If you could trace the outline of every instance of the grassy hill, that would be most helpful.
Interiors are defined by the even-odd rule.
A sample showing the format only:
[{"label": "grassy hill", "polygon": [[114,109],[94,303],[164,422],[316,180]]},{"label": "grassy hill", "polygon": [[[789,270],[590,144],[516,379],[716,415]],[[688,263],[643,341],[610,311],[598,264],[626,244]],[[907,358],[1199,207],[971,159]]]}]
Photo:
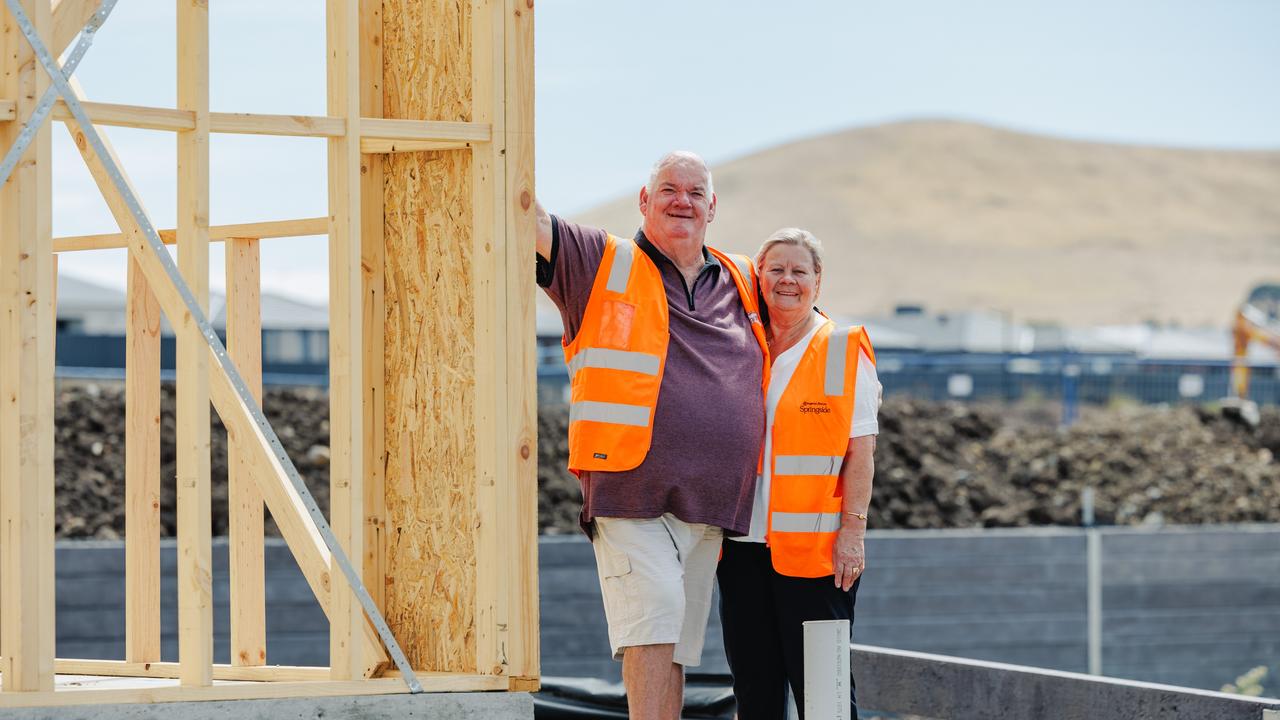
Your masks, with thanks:
[{"label": "grassy hill", "polygon": [[[1280,152],[1191,150],[1071,141],[951,121],[914,121],[848,130],[783,145],[713,167],[719,214],[709,233],[710,243],[729,251],[753,253],[768,232],[793,224],[816,232],[827,248],[822,306],[853,315],[882,314],[898,303],[922,303],[935,310],[996,309],[1019,319],[1088,324],[1153,320],[1188,325],[1225,325],[1238,302],[1256,281],[1280,278]],[[634,194],[571,218],[630,237],[640,222]]]}]

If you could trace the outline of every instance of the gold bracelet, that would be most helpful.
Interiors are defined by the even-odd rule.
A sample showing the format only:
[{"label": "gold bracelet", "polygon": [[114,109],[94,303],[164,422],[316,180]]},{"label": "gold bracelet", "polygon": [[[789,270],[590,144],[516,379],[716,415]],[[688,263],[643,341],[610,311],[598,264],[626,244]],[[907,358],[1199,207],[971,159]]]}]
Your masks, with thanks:
[{"label": "gold bracelet", "polygon": [[867,514],[850,511],[844,511],[844,514],[851,515],[865,521],[869,518]]}]

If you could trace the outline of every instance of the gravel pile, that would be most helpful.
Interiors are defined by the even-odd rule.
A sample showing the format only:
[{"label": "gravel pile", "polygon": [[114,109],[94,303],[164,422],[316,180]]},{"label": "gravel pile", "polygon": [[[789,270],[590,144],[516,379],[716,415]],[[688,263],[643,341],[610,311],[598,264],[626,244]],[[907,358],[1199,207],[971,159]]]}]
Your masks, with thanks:
[{"label": "gravel pile", "polygon": [[[1261,425],[1251,428],[1227,410],[1210,407],[1131,406],[1087,409],[1079,422],[1066,431],[1057,428],[1053,407],[932,403],[889,398],[882,409],[871,523],[872,528],[1000,527],[1034,525],[1079,525],[1082,488],[1095,487],[1097,520],[1104,524],[1251,522],[1280,522],[1280,408],[1263,408]],[[57,398],[56,521],[60,538],[118,538],[124,532],[124,393],[119,384],[62,383]],[[327,398],[319,389],[268,389],[265,404],[266,413],[322,508],[328,508]],[[580,495],[577,480],[565,469],[567,412],[563,406],[542,408],[539,419],[539,524],[547,534],[576,532]],[[165,386],[162,405],[162,485],[162,533],[174,536],[173,389]],[[226,483],[225,432],[213,414],[213,531],[226,533]]]},{"label": "gravel pile", "polygon": [[[1216,408],[1141,406],[1087,409],[1080,421],[1066,430],[1057,428],[1058,409],[1042,405],[1007,406],[925,402],[890,397],[881,410],[870,528],[943,528],[1081,524],[1081,493],[1086,486],[1095,488],[1095,514],[1099,524],[1194,524],[1280,520],[1280,408],[1263,408],[1260,427],[1252,429],[1231,412]],[[567,410],[545,407],[540,420],[540,520],[545,532],[574,532],[579,499],[576,481],[565,470]]]},{"label": "gravel pile", "polygon": [[[125,484],[124,473],[124,390],[122,384],[62,383],[57,394],[55,413],[57,440],[55,454],[55,519],[58,537],[112,539],[123,537]],[[322,391],[311,388],[268,389],[264,401],[264,411],[316,500],[327,512],[328,500],[328,400]],[[173,479],[176,474],[174,399],[172,384],[162,385],[161,443],[161,534],[167,537],[176,536],[175,485]],[[212,525],[214,536],[227,534],[227,487],[226,432],[215,412],[211,411],[212,474]],[[273,522],[267,518],[267,533],[278,534]]]},{"label": "gravel pile", "polygon": [[1280,520],[1280,408],[1264,408],[1260,427],[1253,429],[1229,411],[1205,407],[1128,406],[1089,410],[1079,422],[1065,430],[1015,417],[1007,408],[890,400],[882,410],[871,526],[886,528],[991,527],[1080,524],[1082,489],[1094,487],[1096,520],[1102,524],[1191,524]]}]

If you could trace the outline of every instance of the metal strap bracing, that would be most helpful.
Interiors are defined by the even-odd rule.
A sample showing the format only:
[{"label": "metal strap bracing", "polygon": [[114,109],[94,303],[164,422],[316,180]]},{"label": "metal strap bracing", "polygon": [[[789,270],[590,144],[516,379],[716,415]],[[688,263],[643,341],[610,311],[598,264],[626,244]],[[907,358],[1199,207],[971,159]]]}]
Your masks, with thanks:
[{"label": "metal strap bracing", "polygon": [[423,689],[403,652],[347,555],[338,542],[317,504],[228,354],[226,349],[178,269],[155,228],[112,157],[58,65],[36,33],[19,0],[6,0],[6,4],[65,103],[143,232],[148,245],[168,277],[241,401],[265,438],[328,548],[376,630],[411,693],[421,693]]}]

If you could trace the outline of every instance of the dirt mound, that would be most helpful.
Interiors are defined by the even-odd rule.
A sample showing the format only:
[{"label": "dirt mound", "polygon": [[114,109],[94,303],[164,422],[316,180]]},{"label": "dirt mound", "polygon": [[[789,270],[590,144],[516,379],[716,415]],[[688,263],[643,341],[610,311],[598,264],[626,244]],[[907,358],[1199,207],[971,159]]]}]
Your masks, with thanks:
[{"label": "dirt mound", "polygon": [[1094,487],[1097,522],[1105,524],[1249,522],[1280,520],[1280,409],[1264,408],[1261,427],[1254,429],[1218,410],[1192,407],[1132,406],[1090,411],[1070,429],[1008,421],[1006,408],[891,400],[882,409],[872,527],[926,528],[979,526],[1078,525],[1081,519],[1080,499],[1084,487]]},{"label": "dirt mound", "polygon": [[543,534],[558,534],[578,532],[578,519],[581,507],[581,487],[575,476],[567,470],[568,446],[568,415],[567,406],[539,407],[538,436],[538,481],[539,485],[538,518],[540,530]]},{"label": "dirt mound", "polygon": [[[933,528],[1079,524],[1081,490],[1095,487],[1097,521],[1108,524],[1280,521],[1280,408],[1263,408],[1260,427],[1251,428],[1228,413],[1213,408],[1137,406],[1087,410],[1071,429],[1057,429],[1052,407],[943,404],[889,398],[882,409],[871,523],[872,528]],[[118,538],[124,533],[124,392],[119,384],[62,384],[57,397],[56,520],[59,537]],[[328,509],[328,403],[319,389],[268,389],[264,405],[269,419],[322,508]],[[567,470],[567,410],[562,406],[541,408],[539,420],[539,525],[548,534],[576,532],[581,493],[577,481]],[[166,385],[162,405],[162,533],[175,535],[174,488],[173,395]],[[215,413],[212,422],[213,531],[226,534],[226,435]]]},{"label": "dirt mound", "polygon": [[[55,519],[58,537],[114,539],[124,535],[124,386],[117,384],[63,384],[57,395],[55,414],[57,437],[55,456]],[[264,411],[319,505],[328,512],[328,397],[318,389],[275,388],[267,391],[264,401]],[[162,385],[161,444],[161,535],[176,536],[175,478],[176,474],[174,400],[172,385]],[[216,414],[211,412],[213,534],[225,535],[227,531],[227,487],[226,432]],[[268,534],[278,534],[271,519],[266,520]]]},{"label": "dirt mound", "polygon": [[[870,526],[874,528],[992,527],[1081,524],[1081,490],[1094,487],[1096,520],[1103,524],[1250,522],[1280,520],[1280,408],[1263,408],[1261,425],[1256,430],[1222,412],[1206,408],[1143,406],[1091,409],[1071,429],[1057,429],[1053,408],[925,402],[890,398],[882,408]],[[577,483],[565,470],[567,413],[564,408],[545,408],[540,423],[540,521],[547,532],[567,532],[576,529]]]}]

